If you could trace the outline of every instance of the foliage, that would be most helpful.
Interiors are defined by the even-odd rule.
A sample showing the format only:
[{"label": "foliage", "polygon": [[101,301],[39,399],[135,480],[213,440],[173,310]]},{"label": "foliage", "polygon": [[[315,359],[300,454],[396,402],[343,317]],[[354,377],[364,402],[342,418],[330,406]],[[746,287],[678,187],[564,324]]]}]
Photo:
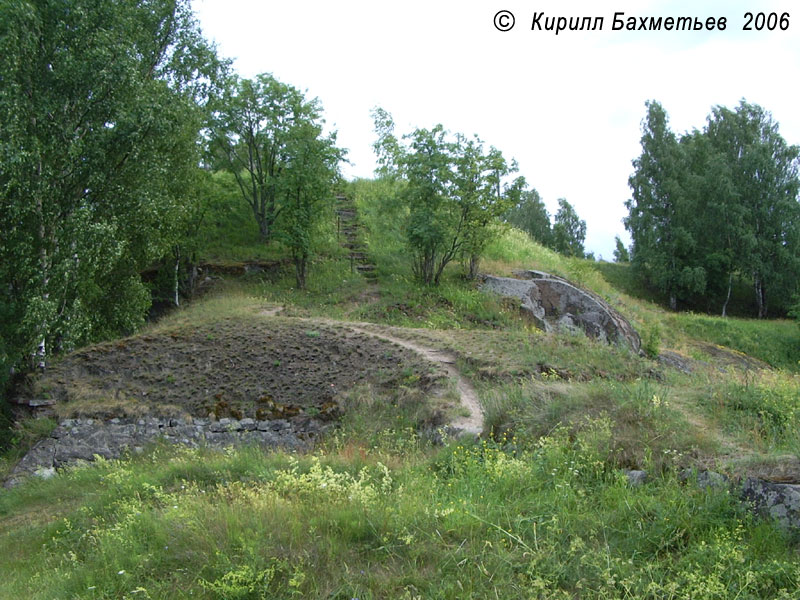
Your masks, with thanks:
[{"label": "foliage", "polygon": [[211,164],[233,175],[242,197],[250,207],[257,223],[262,241],[267,242],[274,238],[283,242],[290,251],[295,265],[297,287],[305,287],[307,269],[312,246],[312,234],[326,200],[332,201],[332,186],[338,175],[338,165],[345,153],[335,146],[336,134],[323,135],[322,107],[318,99],[306,100],[301,92],[292,86],[280,82],[269,74],[260,74],[251,80],[234,77],[228,82],[225,92],[215,105],[210,134]]},{"label": "foliage", "polygon": [[669,297],[670,307],[676,309],[678,300],[698,306],[706,297],[721,306],[722,316],[726,315],[736,279],[749,279],[755,294],[755,312],[759,318],[766,317],[770,304],[782,312],[789,308],[786,301],[796,290],[800,268],[800,215],[798,167],[800,148],[788,145],[778,132],[778,125],[764,109],[743,100],[735,111],[715,106],[704,130],[684,135],[678,140],[668,127],[666,112],[657,102],[647,102],[648,116],[643,124],[642,155],[634,161],[635,172],[629,180],[634,196],[627,203],[629,214],[625,221],[633,239],[633,266],[642,278]]},{"label": "foliage", "polygon": [[761,318],[767,316],[769,293],[776,298],[789,298],[798,285],[800,268],[800,215],[798,167],[800,147],[788,145],[778,131],[778,125],[762,107],[742,101],[735,111],[715,106],[709,119],[706,133],[711,145],[727,168],[724,172],[729,176],[727,201],[733,212],[715,220],[729,231],[728,236],[735,240],[735,262],[730,267],[751,275],[756,297],[757,315]]},{"label": "foliage", "polygon": [[234,176],[230,173],[223,171],[208,172],[204,186],[200,191],[199,202],[203,209],[203,216],[195,238],[199,260],[219,262],[283,257],[284,250],[279,245],[266,246],[261,240],[257,224],[253,218],[251,209],[247,204],[241,201],[240,192]]},{"label": "foliage", "polygon": [[621,263],[630,263],[630,254],[628,250],[623,243],[619,236],[615,236],[614,262]]},{"label": "foliage", "polygon": [[250,450],[216,453],[205,450],[158,449],[127,462],[106,462],[11,491],[0,500],[0,513],[11,520],[0,534],[4,546],[17,549],[0,560],[0,592],[8,597],[284,598],[288,596],[360,598],[405,597],[617,597],[687,598],[706,597],[791,598],[800,576],[788,539],[768,523],[757,524],[725,491],[683,485],[672,475],[657,477],[640,488],[630,488],[624,475],[603,460],[613,440],[607,419],[596,418],[574,433],[559,427],[535,442],[514,437],[474,444],[452,443],[436,450],[405,432],[387,431],[373,446],[339,437],[321,454],[296,458]]},{"label": "foliage", "polygon": [[625,202],[630,214],[624,220],[633,240],[633,266],[644,279],[668,295],[670,308],[676,309],[678,297],[701,292],[705,289],[705,270],[700,266],[694,266],[693,255],[696,244],[688,223],[696,220],[681,185],[684,159],[676,137],[669,128],[666,112],[658,102],[646,102],[648,113],[642,127],[642,155],[633,162],[635,171],[629,180],[633,198]]},{"label": "foliage", "polygon": [[286,187],[284,209],[277,236],[291,252],[295,267],[297,289],[305,289],[306,277],[310,256],[313,248],[313,235],[321,217],[330,215],[324,210],[324,206],[332,207],[333,184],[338,176],[338,165],[345,153],[335,146],[335,134],[324,138],[320,126],[309,123],[295,125],[291,139],[287,144],[286,152],[290,158],[283,174]]},{"label": "foliage", "polygon": [[642,348],[647,356],[652,359],[658,359],[661,339],[661,334],[660,329],[657,323],[655,323],[646,329],[642,338]]},{"label": "foliage", "polygon": [[551,227],[550,216],[538,192],[534,189],[528,189],[523,185],[509,192],[513,194],[511,198],[512,206],[504,217],[507,222],[527,233],[538,243],[547,247],[553,247],[553,233]]},{"label": "foliage", "polygon": [[441,124],[430,130],[418,129],[398,140],[394,134],[394,124],[390,114],[377,108],[373,113],[378,139],[375,144],[382,173],[404,181],[399,190],[402,203],[409,208],[405,224],[406,239],[414,257],[413,268],[416,277],[426,285],[438,285],[445,267],[459,256],[469,261],[469,275],[474,278],[481,254],[492,236],[491,227],[508,208],[508,187],[501,193],[501,179],[517,169],[515,165],[509,165],[497,149],[484,150],[483,143],[476,135],[472,139],[458,133],[451,139]]},{"label": "foliage", "polygon": [[583,258],[585,253],[584,248],[584,244],[586,233],[586,222],[579,218],[574,208],[565,198],[558,199],[559,209],[556,213],[552,231],[553,235],[553,248],[557,251],[567,256],[571,256]]},{"label": "foliage", "polygon": [[283,209],[281,194],[282,172],[288,160],[285,148],[292,135],[290,131],[295,124],[306,123],[314,126],[321,118],[319,100],[306,101],[301,92],[292,86],[280,82],[269,74],[259,74],[253,79],[245,79],[234,76],[227,82],[223,94],[213,106],[213,116],[210,129],[210,161],[213,166],[231,173],[236,179],[242,197],[251,208],[263,241],[269,241],[273,234],[272,227]]},{"label": "foliage", "polygon": [[0,73],[0,120],[5,128],[0,151],[0,284],[3,310],[0,338],[5,351],[3,371],[28,361],[43,365],[51,352],[136,328],[144,319],[150,296],[138,273],[169,250],[192,203],[202,109],[220,66],[211,47],[202,39],[187,3],[182,0],[154,0],[142,4],[129,2],[39,0],[30,2],[7,1],[0,3]]}]

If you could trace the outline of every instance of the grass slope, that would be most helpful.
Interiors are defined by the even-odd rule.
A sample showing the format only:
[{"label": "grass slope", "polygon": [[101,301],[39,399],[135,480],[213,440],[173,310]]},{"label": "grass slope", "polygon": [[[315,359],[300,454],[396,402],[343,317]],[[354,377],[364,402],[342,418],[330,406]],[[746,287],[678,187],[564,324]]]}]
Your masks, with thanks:
[{"label": "grass slope", "polygon": [[[513,305],[481,293],[452,266],[439,289],[420,289],[412,280],[396,228],[398,207],[380,205],[381,182],[367,182],[356,191],[371,257],[377,266],[378,283],[367,282],[342,259],[321,258],[312,265],[308,290],[296,291],[291,272],[226,286],[123,343],[130,347],[162,339],[166,372],[153,385],[167,394],[180,376],[187,386],[195,385],[178,351],[169,359],[169,341],[201,347],[210,334],[223,355],[238,344],[261,348],[267,362],[229,383],[230,393],[244,393],[255,372],[275,365],[274,347],[262,347],[270,334],[283,346],[342,345],[329,320],[372,322],[367,328],[453,353],[460,371],[473,380],[486,414],[486,436],[473,444],[420,435],[420,424],[431,422],[430,398],[418,372],[400,365],[389,387],[375,378],[340,385],[341,427],[304,456],[248,449],[225,452],[157,447],[127,459],[71,469],[48,480],[34,480],[0,494],[0,546],[16,549],[0,558],[0,597],[51,598],[543,598],[795,598],[800,581],[797,539],[752,516],[724,489],[702,489],[678,477],[682,469],[713,468],[731,474],[800,478],[800,380],[797,374],[798,329],[793,324],[675,314],[614,287],[593,262],[565,258],[539,247],[515,229],[506,232],[488,249],[483,270],[504,275],[518,268],[539,268],[570,278],[604,297],[636,325],[653,353],[667,352],[692,370],[688,374],[579,336],[546,335],[532,328]],[[623,468],[647,469],[651,479],[641,487],[629,487]],[[257,316],[267,305],[284,305],[281,318]],[[19,431],[30,442],[49,430],[42,425]],[[116,342],[82,351],[118,356]],[[737,351],[746,352],[775,367],[761,370]]]}]

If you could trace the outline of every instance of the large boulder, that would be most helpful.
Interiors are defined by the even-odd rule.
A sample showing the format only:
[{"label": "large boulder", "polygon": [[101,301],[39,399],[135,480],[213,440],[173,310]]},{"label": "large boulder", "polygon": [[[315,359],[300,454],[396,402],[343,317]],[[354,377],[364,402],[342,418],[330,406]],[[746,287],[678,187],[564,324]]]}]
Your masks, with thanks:
[{"label": "large boulder", "polygon": [[518,274],[533,278],[519,279],[487,275],[483,277],[482,290],[507,297],[516,298],[521,301],[521,307],[541,329],[548,332],[561,330],[574,331],[580,330],[590,337],[629,348],[633,353],[641,353],[641,340],[637,332],[627,320],[598,296],[579,288],[562,278],[538,271],[525,271]]}]

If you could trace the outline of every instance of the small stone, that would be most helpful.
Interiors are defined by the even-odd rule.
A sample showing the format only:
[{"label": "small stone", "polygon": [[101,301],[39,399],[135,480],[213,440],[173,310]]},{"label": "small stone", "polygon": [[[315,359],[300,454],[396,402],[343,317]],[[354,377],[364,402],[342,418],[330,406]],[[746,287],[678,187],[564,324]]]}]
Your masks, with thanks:
[{"label": "small stone", "polygon": [[254,419],[250,418],[245,418],[240,421],[240,426],[242,430],[247,431],[252,431],[256,429],[256,423]]},{"label": "small stone", "polygon": [[730,484],[728,477],[722,474],[711,471],[701,471],[697,477],[697,482],[698,486],[704,489],[707,488],[722,488],[726,487]]},{"label": "small stone", "polygon": [[291,426],[289,422],[283,419],[277,419],[270,422],[271,424],[270,428],[274,431],[279,431],[290,428]]},{"label": "small stone", "polygon": [[648,480],[648,475],[646,471],[640,470],[630,470],[626,472],[629,482],[632,487],[638,487],[644,484]]}]

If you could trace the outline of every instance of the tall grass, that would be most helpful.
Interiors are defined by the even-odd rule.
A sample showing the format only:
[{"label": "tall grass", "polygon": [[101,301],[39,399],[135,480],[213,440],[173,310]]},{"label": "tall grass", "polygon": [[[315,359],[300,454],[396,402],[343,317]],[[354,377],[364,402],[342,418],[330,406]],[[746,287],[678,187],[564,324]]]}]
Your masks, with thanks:
[{"label": "tall grass", "polygon": [[604,461],[613,434],[607,421],[599,417],[575,434],[559,428],[532,444],[512,438],[472,445],[455,443],[439,448],[402,440],[404,434],[390,433],[381,446],[330,445],[327,452],[298,457],[247,450],[223,453],[162,448],[128,461],[102,462],[94,468],[74,470],[48,481],[34,482],[0,496],[2,546],[17,549],[0,557],[0,593],[1,597],[50,598],[389,598],[589,597],[594,598],[792,598],[800,582],[798,565],[786,537],[767,523],[755,523],[727,492],[683,485],[673,476],[658,477],[640,488],[630,488],[626,477]]}]

